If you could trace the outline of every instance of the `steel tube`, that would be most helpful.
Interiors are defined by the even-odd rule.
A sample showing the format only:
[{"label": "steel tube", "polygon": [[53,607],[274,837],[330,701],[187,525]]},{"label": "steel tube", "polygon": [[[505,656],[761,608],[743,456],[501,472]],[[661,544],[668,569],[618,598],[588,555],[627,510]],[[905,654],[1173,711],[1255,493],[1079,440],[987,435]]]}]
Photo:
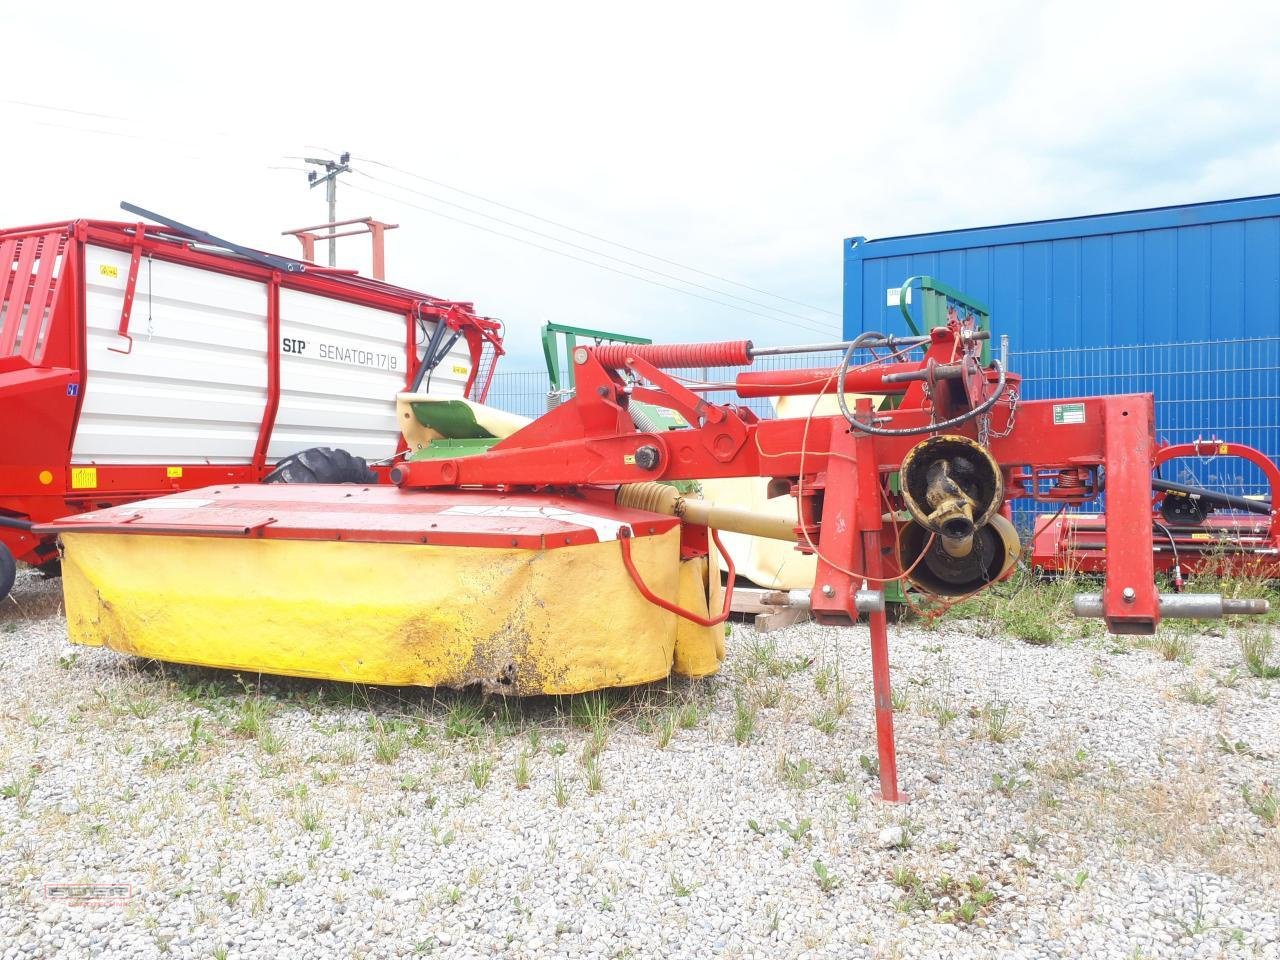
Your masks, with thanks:
[{"label": "steel tube", "polygon": [[[848,348],[853,341],[799,345],[788,345],[769,347],[752,347],[750,354],[752,358],[757,357],[819,352],[842,352]],[[922,345],[931,341],[930,336],[916,336],[914,337],[889,337],[862,344],[867,348],[884,346],[898,348]]]},{"label": "steel tube", "polygon": [[[735,388],[739,396],[746,398],[819,394],[825,390],[834,393],[838,367],[820,367],[773,371],[749,371],[739,374],[735,382]],[[906,386],[887,383],[887,365],[877,365],[869,367],[849,370],[844,378],[844,392],[849,393],[883,394],[905,392]],[[923,361],[891,365],[906,372],[923,369]]]},{"label": "steel tube", "polygon": [[[1158,594],[1159,608],[1162,617],[1193,619],[1217,619],[1225,616],[1265,614],[1269,609],[1269,602],[1264,599],[1245,599],[1225,598],[1219,594]],[[1104,616],[1102,595],[1093,593],[1075,595],[1073,602],[1073,614],[1078,617],[1100,618]]]},{"label": "steel tube", "polygon": [[650,482],[623,484],[617,491],[616,502],[622,506],[679,517],[685,522],[720,530],[794,543],[797,538],[793,517],[771,516],[736,507],[720,506],[713,502],[682,495],[672,486]]},{"label": "steel tube", "polygon": [[[753,357],[819,352],[843,352],[854,342],[850,340],[840,342],[797,345],[788,345],[769,347],[752,347],[749,354]],[[924,345],[932,341],[932,337],[928,335],[906,337],[898,337],[890,336],[862,343],[865,348],[876,348],[883,347],[898,348]],[[976,330],[964,334],[965,340],[985,340],[990,338],[990,331]]]},{"label": "steel tube", "polygon": [[884,376],[884,382],[887,384],[929,379],[930,375],[934,380],[953,379],[961,379],[964,375],[964,366],[960,363],[952,363],[950,364],[935,364],[931,372],[927,367],[910,371],[889,373]]}]

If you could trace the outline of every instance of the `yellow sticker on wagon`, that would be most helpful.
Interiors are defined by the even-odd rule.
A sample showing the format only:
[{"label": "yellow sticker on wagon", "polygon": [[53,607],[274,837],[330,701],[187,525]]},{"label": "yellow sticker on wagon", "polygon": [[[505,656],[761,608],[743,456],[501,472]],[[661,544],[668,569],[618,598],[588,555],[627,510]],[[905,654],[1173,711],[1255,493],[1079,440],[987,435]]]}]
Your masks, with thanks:
[{"label": "yellow sticker on wagon", "polygon": [[171,479],[183,477],[183,468],[180,466],[169,466],[166,470],[166,476]]},{"label": "yellow sticker on wagon", "polygon": [[97,472],[95,467],[73,467],[71,471],[71,485],[73,489],[77,489],[94,488],[98,486]]},{"label": "yellow sticker on wagon", "polygon": [[99,269],[100,275],[109,278],[118,278],[119,274],[119,270],[117,266],[108,264],[100,264]]}]

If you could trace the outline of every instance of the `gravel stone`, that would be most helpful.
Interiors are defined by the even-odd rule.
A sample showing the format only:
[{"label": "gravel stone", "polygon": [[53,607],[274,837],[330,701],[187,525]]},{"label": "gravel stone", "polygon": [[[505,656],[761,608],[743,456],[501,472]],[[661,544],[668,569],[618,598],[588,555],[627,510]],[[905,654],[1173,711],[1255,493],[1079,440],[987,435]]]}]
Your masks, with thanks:
[{"label": "gravel stone", "polygon": [[[891,627],[899,771],[909,804],[892,806],[878,799],[866,629],[802,625],[764,636],[735,623],[724,672],[708,681],[661,684],[612,696],[610,722],[594,735],[567,699],[504,704],[446,691],[373,690],[150,663],[67,642],[59,586],[24,569],[0,616],[6,695],[0,733],[0,958],[325,957],[824,958],[1280,957],[1280,831],[1251,812],[1243,796],[1280,783],[1280,683],[1247,676],[1232,629],[1210,624],[1195,636],[1192,663],[1167,662],[1134,641],[1101,637],[1034,647],[997,635],[986,622]],[[52,883],[127,884],[121,902],[72,904],[46,894]],[[1211,705],[1182,696],[1187,683],[1216,694]],[[755,727],[740,744],[739,710],[751,708]],[[658,745],[666,716],[678,718],[665,748]],[[593,793],[585,763],[594,762],[602,781]],[[518,786],[514,770],[524,755],[529,783]]]}]

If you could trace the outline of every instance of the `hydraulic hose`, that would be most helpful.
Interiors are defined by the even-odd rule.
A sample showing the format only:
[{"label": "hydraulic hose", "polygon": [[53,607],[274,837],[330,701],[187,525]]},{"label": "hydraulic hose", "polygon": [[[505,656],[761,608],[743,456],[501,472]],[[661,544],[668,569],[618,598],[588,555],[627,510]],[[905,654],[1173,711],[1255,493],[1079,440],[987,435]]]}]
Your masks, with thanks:
[{"label": "hydraulic hose", "polygon": [[[716,529],[710,529],[711,538],[726,562],[727,574],[722,611],[718,616],[704,617],[668,601],[654,593],[644,581],[632,558],[630,533],[620,536],[618,540],[624,564],[637,590],[651,603],[697,625],[705,627],[715,626],[725,622],[731,614],[736,570],[732,559],[723,546]],[[719,576],[717,571],[711,575]]]},{"label": "hydraulic hose", "polygon": [[[889,437],[922,435],[956,427],[990,410],[998,401],[1003,394],[1006,383],[1006,374],[1003,362],[997,360],[992,362],[999,373],[995,391],[977,406],[957,416],[944,421],[915,427],[897,428],[882,428],[858,421],[848,407],[844,391],[839,388],[835,394],[842,413],[853,429],[869,434]],[[886,339],[882,333],[868,331],[860,335],[848,347],[837,370],[836,383],[843,384],[853,354],[865,341]]]},{"label": "hydraulic hose", "polygon": [[32,521],[0,516],[0,527],[15,529],[23,531],[31,531],[34,525]]},{"label": "hydraulic hose", "polygon": [[1164,492],[1173,492],[1197,497],[1207,502],[1247,512],[1265,515],[1270,515],[1272,507],[1270,500],[1256,500],[1203,488],[1161,479],[1157,477],[1152,481],[1153,489]]}]

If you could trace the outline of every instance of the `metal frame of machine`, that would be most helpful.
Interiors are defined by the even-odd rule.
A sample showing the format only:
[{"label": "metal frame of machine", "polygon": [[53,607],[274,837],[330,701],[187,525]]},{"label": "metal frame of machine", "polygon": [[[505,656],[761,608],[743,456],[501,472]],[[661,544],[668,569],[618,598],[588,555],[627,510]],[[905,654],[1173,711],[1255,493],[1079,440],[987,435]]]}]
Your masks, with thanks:
[{"label": "metal frame of machine", "polygon": [[[1001,472],[1004,498],[1029,497],[1048,502],[1079,503],[1097,494],[1098,469],[1106,469],[1113,512],[1107,522],[1115,571],[1104,588],[1100,604],[1109,629],[1119,633],[1152,633],[1160,620],[1149,528],[1119,519],[1148,509],[1155,438],[1150,394],[1017,403],[1017,382],[998,364],[980,366],[981,340],[955,321],[923,336],[899,340],[867,334],[853,345],[886,348],[899,356],[849,369],[741,373],[733,385],[739,396],[824,393],[842,383],[844,391],[901,395],[897,409],[873,411],[868,400],[859,400],[850,417],[832,416],[795,420],[760,420],[745,407],[707,403],[698,392],[725,385],[686,385],[662,368],[742,366],[769,351],[756,350],[749,342],[575,349],[577,396],[477,457],[410,462],[394,467],[391,479],[403,488],[484,487],[504,490],[576,487],[590,498],[593,489],[648,482],[739,476],[775,477],[779,492],[796,497],[798,546],[818,554],[818,576],[809,601],[814,616],[822,622],[847,622],[869,613],[875,712],[884,798],[899,800],[894,746],[886,618],[879,586],[907,575],[924,554],[905,565],[887,532],[904,501],[888,482],[923,437],[945,431],[985,443]],[[663,433],[638,433],[626,408],[633,399],[675,409],[695,427]],[[706,528],[684,525],[686,551],[707,549]],[[901,360],[902,352],[913,347],[926,348],[922,360]],[[798,350],[831,349],[827,344]]]}]

